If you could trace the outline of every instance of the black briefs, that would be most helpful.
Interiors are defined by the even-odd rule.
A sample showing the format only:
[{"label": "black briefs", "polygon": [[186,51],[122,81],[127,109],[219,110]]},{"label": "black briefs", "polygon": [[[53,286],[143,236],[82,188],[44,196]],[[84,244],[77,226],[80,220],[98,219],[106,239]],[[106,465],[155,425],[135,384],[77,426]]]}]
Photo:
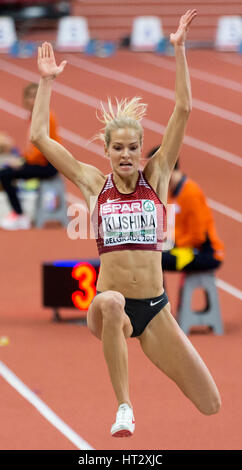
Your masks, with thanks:
[{"label": "black briefs", "polygon": [[[159,313],[162,309],[169,301],[165,290],[159,297],[141,299],[125,298],[125,312],[130,319],[133,328],[133,332],[131,337],[136,337],[141,335],[145,329],[148,323],[152,320],[155,315]],[[97,295],[102,292],[97,291]]]}]

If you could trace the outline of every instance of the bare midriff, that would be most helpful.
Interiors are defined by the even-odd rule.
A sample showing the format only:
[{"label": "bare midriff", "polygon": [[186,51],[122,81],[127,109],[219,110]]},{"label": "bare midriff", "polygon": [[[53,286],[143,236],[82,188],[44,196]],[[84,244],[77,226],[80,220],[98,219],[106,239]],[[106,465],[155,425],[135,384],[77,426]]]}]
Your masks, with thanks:
[{"label": "bare midriff", "polygon": [[101,292],[112,290],[119,292],[128,298],[150,298],[157,297],[163,293],[163,280],[161,264],[161,252],[157,251],[139,250],[121,250],[102,254],[100,257],[101,263],[99,276],[97,286],[97,290]]}]

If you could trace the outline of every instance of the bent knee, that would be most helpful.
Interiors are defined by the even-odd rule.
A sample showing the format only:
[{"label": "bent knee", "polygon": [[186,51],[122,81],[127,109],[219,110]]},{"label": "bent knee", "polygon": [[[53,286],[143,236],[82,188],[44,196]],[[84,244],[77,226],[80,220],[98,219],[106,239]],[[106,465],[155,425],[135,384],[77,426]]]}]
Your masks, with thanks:
[{"label": "bent knee", "polygon": [[113,322],[117,323],[117,320],[122,320],[124,312],[125,300],[123,296],[123,295],[118,292],[112,291],[108,291],[104,293],[103,292],[103,296],[101,300],[101,305],[100,303],[103,319],[104,321]]}]

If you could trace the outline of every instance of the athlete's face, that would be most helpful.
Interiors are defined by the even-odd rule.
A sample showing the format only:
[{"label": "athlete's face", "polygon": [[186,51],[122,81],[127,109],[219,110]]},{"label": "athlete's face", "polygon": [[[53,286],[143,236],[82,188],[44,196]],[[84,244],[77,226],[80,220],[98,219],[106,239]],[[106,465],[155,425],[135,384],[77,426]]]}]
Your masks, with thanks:
[{"label": "athlete's face", "polygon": [[112,131],[111,136],[111,140],[109,146],[105,149],[106,153],[110,158],[113,171],[118,173],[122,177],[125,175],[130,176],[135,173],[136,173],[139,168],[141,153],[142,150],[140,141],[140,137],[138,131],[132,128],[120,128]]}]

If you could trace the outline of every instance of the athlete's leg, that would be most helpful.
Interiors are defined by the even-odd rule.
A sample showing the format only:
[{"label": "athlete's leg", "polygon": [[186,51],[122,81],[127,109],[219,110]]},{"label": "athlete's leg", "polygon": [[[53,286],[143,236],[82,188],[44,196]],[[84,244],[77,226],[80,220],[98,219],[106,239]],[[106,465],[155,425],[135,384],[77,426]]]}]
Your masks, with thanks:
[{"label": "athlete's leg", "polygon": [[89,309],[87,317],[87,324],[93,334],[97,337],[102,340],[104,355],[107,364],[112,385],[119,404],[126,403],[132,408],[129,395],[128,372],[128,355],[126,339],[132,335],[132,326],[129,319],[124,310],[125,303],[125,299],[120,293],[113,291],[107,291],[96,296],[93,301]]},{"label": "athlete's leg", "polygon": [[176,383],[182,391],[195,405],[201,412],[207,415],[218,412],[221,404],[218,390],[211,375],[203,361],[170,312],[169,304],[158,314],[157,314],[147,326],[145,330],[139,338],[143,350],[149,359],[161,370]]}]

